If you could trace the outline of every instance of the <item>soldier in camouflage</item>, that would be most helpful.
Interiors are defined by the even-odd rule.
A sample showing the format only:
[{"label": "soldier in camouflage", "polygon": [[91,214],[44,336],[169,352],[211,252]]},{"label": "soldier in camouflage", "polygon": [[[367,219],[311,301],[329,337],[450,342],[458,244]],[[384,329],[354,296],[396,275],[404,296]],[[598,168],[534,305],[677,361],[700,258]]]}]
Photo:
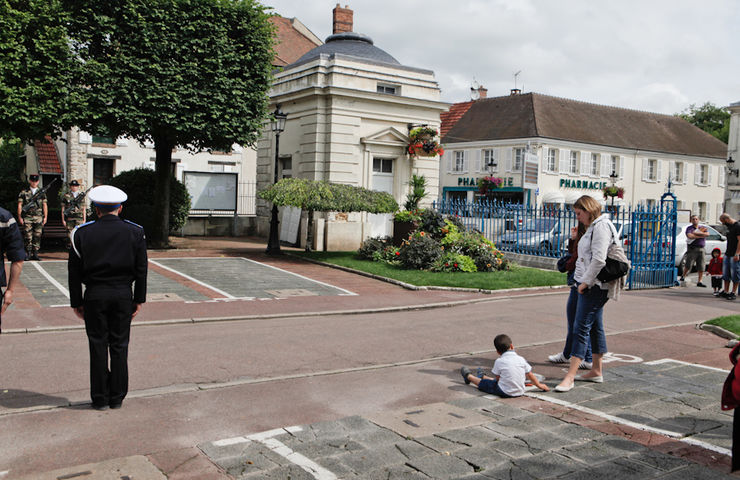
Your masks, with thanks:
[{"label": "soldier in camouflage", "polygon": [[62,199],[62,208],[61,212],[63,225],[65,226],[68,233],[66,240],[66,244],[67,250],[71,248],[70,234],[75,227],[86,222],[86,203],[84,199],[78,199],[79,195],[83,194],[79,190],[80,186],[77,180],[72,180],[69,184],[69,191],[65,193]]},{"label": "soldier in camouflage", "polygon": [[29,203],[31,199],[39,190],[39,175],[33,174],[29,176],[29,187],[20,192],[18,199],[18,205],[17,212],[20,225],[23,227],[24,241],[28,259],[33,260],[39,260],[38,253],[40,249],[40,241],[43,228],[47,220],[48,210],[46,194],[43,193],[35,199],[32,206],[23,213],[23,207]]}]

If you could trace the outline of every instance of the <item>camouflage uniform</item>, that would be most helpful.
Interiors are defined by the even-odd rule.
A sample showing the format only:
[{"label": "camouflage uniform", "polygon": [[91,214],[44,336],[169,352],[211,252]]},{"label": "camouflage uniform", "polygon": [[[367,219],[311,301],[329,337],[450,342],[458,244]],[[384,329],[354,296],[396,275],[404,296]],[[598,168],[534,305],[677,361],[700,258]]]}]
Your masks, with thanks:
[{"label": "camouflage uniform", "polygon": [[[71,248],[71,241],[69,236],[75,227],[84,223],[85,201],[83,196],[83,200],[79,201],[78,205],[71,209],[69,214],[65,216],[66,229],[68,233],[68,237],[66,239],[66,245],[68,249]],[[62,211],[65,212],[70,206],[74,204],[75,197],[71,191],[69,191],[62,197]],[[80,195],[84,195],[83,192],[78,191],[78,199]]]},{"label": "camouflage uniform", "polygon": [[[43,204],[47,203],[47,198],[45,192],[36,199],[35,204],[25,212],[22,213],[24,242],[26,250],[30,257],[33,252],[38,252],[40,249],[40,243],[43,227]],[[33,196],[30,186],[19,193],[18,200],[24,208]]]}]

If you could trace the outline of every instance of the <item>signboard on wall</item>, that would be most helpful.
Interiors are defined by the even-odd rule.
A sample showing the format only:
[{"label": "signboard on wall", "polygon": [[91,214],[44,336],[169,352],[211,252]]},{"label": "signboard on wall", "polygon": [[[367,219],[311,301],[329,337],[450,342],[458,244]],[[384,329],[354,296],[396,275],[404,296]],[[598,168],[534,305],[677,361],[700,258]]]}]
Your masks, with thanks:
[{"label": "signboard on wall", "polygon": [[184,183],[191,197],[191,210],[237,210],[237,197],[238,173],[216,172],[205,172],[185,171],[183,175]]},{"label": "signboard on wall", "polygon": [[524,154],[524,168],[523,189],[536,189],[538,186],[539,162],[537,155],[528,152]]}]

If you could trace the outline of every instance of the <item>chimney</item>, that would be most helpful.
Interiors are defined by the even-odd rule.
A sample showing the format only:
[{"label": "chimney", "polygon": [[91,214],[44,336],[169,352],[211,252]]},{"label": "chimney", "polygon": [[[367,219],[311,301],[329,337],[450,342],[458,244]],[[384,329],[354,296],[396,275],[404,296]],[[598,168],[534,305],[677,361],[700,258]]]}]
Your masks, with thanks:
[{"label": "chimney", "polygon": [[517,88],[515,88],[510,90],[510,95],[512,96],[516,95],[520,95],[521,94],[521,90]]},{"label": "chimney", "polygon": [[481,86],[477,89],[479,94],[478,97],[479,99],[483,99],[487,98],[487,89],[482,86]]},{"label": "chimney", "polygon": [[333,34],[348,32],[353,32],[353,12],[346,4],[344,8],[341,8],[339,2],[333,10]]}]

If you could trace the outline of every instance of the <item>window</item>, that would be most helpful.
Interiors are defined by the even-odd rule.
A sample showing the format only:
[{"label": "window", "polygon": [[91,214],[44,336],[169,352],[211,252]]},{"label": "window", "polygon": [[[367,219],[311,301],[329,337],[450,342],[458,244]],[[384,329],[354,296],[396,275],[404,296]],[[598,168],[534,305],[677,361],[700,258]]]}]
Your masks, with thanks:
[{"label": "window", "polygon": [[611,158],[610,168],[611,168],[610,174],[613,172],[619,175],[619,156],[615,155],[612,155]]},{"label": "window", "polygon": [[549,149],[548,151],[547,164],[547,171],[550,172],[555,172],[556,170],[556,155],[557,151],[554,149]]},{"label": "window", "polygon": [[393,159],[373,158],[373,172],[378,173],[393,173]]},{"label": "window", "polygon": [[599,154],[595,153],[591,153],[590,175],[596,177],[594,176],[598,176],[599,172]]},{"label": "window", "polygon": [[673,170],[671,173],[671,179],[673,183],[683,183],[683,172],[684,166],[683,162],[674,162],[673,166]]},{"label": "window", "polygon": [[228,162],[212,161],[208,162],[211,172],[233,172],[236,166],[236,162]]},{"label": "window", "polygon": [[[708,165],[704,164],[703,164],[701,165],[700,166],[700,174],[699,183],[702,185],[707,185],[708,183]],[[701,216],[700,218],[706,218],[702,216]]]},{"label": "window", "polygon": [[648,166],[647,179],[651,181],[657,181],[657,160],[655,159],[648,159]]},{"label": "window", "polygon": [[657,203],[655,199],[646,199],[645,202],[646,207],[647,207],[651,209],[656,207],[656,203]]},{"label": "window", "polygon": [[292,156],[287,158],[280,158],[280,178],[292,178]]},{"label": "window", "polygon": [[524,154],[524,149],[522,148],[515,148],[514,151],[514,160],[513,171],[521,171],[523,162]]},{"label": "window", "polygon": [[572,151],[570,152],[569,173],[574,175],[578,173],[578,152],[576,151]]},{"label": "window", "polygon": [[697,214],[702,221],[706,220],[707,219],[708,207],[707,202],[698,202],[698,210]]},{"label": "window", "polygon": [[377,93],[393,95],[397,95],[397,86],[379,84],[377,86]]},{"label": "window", "polygon": [[[483,150],[483,162],[482,169],[485,171],[495,172],[498,171],[498,165],[495,158],[494,154],[494,150]],[[490,166],[493,162],[494,166]]]},{"label": "window", "polygon": [[111,158],[93,158],[93,186],[95,186],[107,184],[114,175],[114,164],[115,160]]},{"label": "window", "polygon": [[94,144],[98,144],[115,145],[115,140],[113,137],[101,136],[97,136],[93,135],[92,138],[92,143]]},{"label": "window", "polygon": [[454,151],[454,159],[453,172],[465,172],[465,158],[464,151]]}]

